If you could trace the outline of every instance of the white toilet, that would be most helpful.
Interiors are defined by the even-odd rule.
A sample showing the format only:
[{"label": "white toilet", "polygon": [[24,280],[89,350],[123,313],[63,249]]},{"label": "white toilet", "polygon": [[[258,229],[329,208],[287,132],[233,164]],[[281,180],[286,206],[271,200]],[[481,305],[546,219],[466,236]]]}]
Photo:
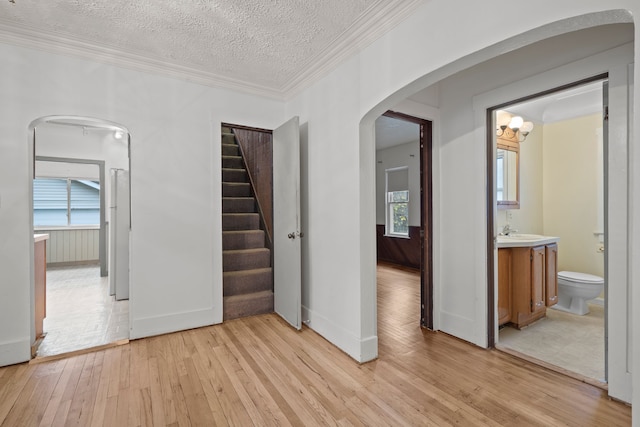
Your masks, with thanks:
[{"label": "white toilet", "polygon": [[580,315],[584,315],[590,312],[586,302],[599,296],[604,288],[604,279],[598,276],[583,273],[567,271],[562,271],[558,273],[558,302],[553,308]]}]

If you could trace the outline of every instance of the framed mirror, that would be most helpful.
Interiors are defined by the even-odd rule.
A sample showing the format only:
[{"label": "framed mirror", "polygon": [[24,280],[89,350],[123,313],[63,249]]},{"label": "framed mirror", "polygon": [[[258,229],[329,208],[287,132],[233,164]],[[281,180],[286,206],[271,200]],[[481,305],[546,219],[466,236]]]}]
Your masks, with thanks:
[{"label": "framed mirror", "polygon": [[496,170],[497,209],[519,209],[520,205],[519,200],[519,154],[520,148],[518,142],[499,139],[497,141]]}]

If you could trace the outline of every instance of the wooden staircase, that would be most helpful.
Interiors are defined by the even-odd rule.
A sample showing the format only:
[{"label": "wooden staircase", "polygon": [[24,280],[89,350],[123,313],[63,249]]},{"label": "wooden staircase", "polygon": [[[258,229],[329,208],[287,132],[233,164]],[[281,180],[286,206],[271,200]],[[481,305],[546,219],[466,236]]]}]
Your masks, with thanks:
[{"label": "wooden staircase", "polygon": [[227,320],[254,315],[273,312],[273,276],[271,262],[271,252],[265,232],[262,228],[261,219],[240,148],[231,129],[227,127],[222,127],[222,153],[223,263],[223,293],[224,297],[223,320]]}]

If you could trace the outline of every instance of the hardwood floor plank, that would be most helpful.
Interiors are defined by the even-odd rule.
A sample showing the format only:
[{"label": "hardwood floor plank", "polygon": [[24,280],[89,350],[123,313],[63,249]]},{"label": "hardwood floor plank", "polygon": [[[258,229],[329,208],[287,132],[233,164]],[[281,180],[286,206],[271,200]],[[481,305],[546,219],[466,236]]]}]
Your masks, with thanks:
[{"label": "hardwood floor plank", "polygon": [[[274,394],[279,397],[280,395],[274,387],[270,390],[265,387],[264,380],[267,377],[259,374],[261,370],[258,365],[254,363],[247,350],[243,345],[239,346],[234,343],[227,343],[226,345],[235,357],[235,362],[231,360],[234,369],[239,378],[239,383],[236,387],[242,387],[246,395],[244,400],[248,399],[251,401],[250,405],[258,413],[254,416],[250,415],[256,425],[260,420],[263,425],[291,425],[274,398]],[[280,403],[286,403],[283,399]]]},{"label": "hardwood floor plank", "polygon": [[123,345],[58,360],[0,368],[0,426],[155,426],[230,425],[239,426],[304,425],[369,426],[385,425],[544,426],[630,426],[631,412],[629,406],[608,399],[606,391],[503,353],[480,348],[442,333],[430,332],[419,327],[419,275],[414,271],[382,265],[378,269],[379,360],[360,365],[308,327],[297,332],[275,314],[239,319],[219,325],[139,340]]},{"label": "hardwood floor plank", "polygon": [[218,394],[215,388],[214,382],[210,379],[215,371],[211,369],[212,363],[218,363],[214,361],[208,356],[210,349],[205,342],[203,343],[199,338],[201,337],[196,337],[195,342],[198,352],[193,355],[193,361],[200,381],[200,385],[208,406],[210,413],[209,417],[214,424],[219,425],[223,425],[227,424],[227,420],[224,411],[218,398]]},{"label": "hardwood floor plank", "polygon": [[[284,369],[281,363],[264,343],[259,340],[254,343],[255,349],[252,356],[270,380],[277,388],[284,398],[293,408],[297,416],[303,423],[313,421],[314,424],[320,425],[322,417],[314,413],[310,406],[315,406],[318,404],[308,397],[308,391],[301,388],[292,378],[291,374]],[[227,322],[233,326],[242,320],[238,320],[234,322]],[[301,395],[306,394],[306,398]]]},{"label": "hardwood floor plank", "polygon": [[149,374],[150,378],[149,395],[149,403],[151,407],[152,425],[165,425],[167,424],[165,416],[165,409],[159,370],[158,362],[157,358],[150,358],[149,363]]},{"label": "hardwood floor plank", "polygon": [[6,419],[7,416],[20,396],[24,387],[28,382],[35,371],[29,369],[28,365],[23,364],[21,365],[15,365],[3,368],[0,369],[5,372],[0,379],[0,422]]}]

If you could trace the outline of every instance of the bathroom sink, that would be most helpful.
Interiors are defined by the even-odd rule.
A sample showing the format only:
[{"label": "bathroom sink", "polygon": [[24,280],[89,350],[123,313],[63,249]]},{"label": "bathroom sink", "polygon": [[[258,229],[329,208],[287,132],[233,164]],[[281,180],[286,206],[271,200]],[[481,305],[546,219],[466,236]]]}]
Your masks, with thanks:
[{"label": "bathroom sink", "polygon": [[499,238],[509,239],[524,240],[538,240],[543,239],[546,237],[545,236],[533,234],[521,234],[517,233],[519,234],[512,234],[504,236],[499,236]]},{"label": "bathroom sink", "polygon": [[542,245],[557,243],[560,239],[557,237],[532,234],[515,233],[515,234],[497,236],[496,244],[498,248],[516,247],[522,247]]}]

